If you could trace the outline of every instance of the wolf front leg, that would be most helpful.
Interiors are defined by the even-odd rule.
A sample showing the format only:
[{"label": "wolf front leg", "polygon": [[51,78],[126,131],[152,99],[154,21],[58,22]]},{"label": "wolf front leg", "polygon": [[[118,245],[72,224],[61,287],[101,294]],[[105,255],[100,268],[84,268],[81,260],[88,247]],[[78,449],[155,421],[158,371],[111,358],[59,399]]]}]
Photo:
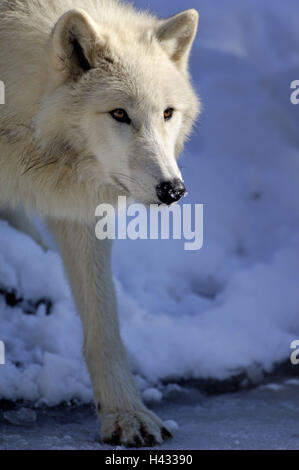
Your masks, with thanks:
[{"label": "wolf front leg", "polygon": [[49,225],[59,245],[67,274],[69,278],[75,300],[81,316],[84,330],[84,350],[86,360],[93,386],[95,401],[101,420],[101,437],[104,442],[115,445],[136,446],[151,446],[172,436],[159,419],[142,404],[129,365],[125,349],[120,336],[115,295],[110,266],[111,262],[111,241],[100,241],[96,239],[94,227],[79,223],[55,221],[50,221]]}]

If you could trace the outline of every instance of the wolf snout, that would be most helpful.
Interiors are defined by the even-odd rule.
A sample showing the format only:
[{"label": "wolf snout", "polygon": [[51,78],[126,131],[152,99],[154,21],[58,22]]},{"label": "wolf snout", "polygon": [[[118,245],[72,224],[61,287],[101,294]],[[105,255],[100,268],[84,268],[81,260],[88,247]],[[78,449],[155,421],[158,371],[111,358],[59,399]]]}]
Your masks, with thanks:
[{"label": "wolf snout", "polygon": [[160,183],[156,188],[157,195],[159,199],[163,204],[170,205],[180,200],[186,193],[186,189],[182,181],[178,179],[173,180]]}]

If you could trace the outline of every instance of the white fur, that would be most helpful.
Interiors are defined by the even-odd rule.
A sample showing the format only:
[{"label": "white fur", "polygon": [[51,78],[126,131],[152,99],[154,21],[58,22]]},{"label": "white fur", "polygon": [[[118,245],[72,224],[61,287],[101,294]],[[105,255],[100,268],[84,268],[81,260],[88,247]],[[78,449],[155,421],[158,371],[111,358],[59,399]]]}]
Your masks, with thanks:
[{"label": "white fur", "polygon": [[[191,47],[196,33],[198,15],[193,9],[166,20],[159,20],[147,13],[137,12],[130,6],[121,4],[114,0],[0,0],[0,79],[6,84],[6,105],[0,105],[0,203],[19,210],[21,205],[28,211],[36,211],[46,220],[57,239],[84,327],[86,359],[93,385],[95,399],[102,421],[102,436],[105,441],[129,445],[150,445],[167,437],[161,421],[144,407],[137,392],[119,332],[116,303],[110,268],[110,242],[96,242],[93,217],[98,204],[105,202],[114,203],[120,194],[131,196],[139,202],[149,204],[158,202],[155,188],[160,182],[181,177],[177,159],[198,112],[198,101],[190,83],[187,65]],[[116,123],[109,113],[118,108],[126,109],[132,121],[131,125]],[[172,120],[165,122],[163,115],[168,106],[176,109]],[[35,235],[24,216],[21,227]]]}]

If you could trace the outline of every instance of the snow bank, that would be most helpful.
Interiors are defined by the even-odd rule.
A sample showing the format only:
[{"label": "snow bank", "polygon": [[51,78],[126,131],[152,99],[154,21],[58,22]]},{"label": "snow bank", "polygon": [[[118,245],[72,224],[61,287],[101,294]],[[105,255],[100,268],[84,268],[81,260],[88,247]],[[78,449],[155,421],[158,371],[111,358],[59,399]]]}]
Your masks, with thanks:
[{"label": "snow bank", "polygon": [[[263,370],[270,371],[275,363],[286,359],[290,354],[290,342],[299,338],[298,294],[299,274],[299,224],[298,205],[299,185],[298,126],[299,108],[290,104],[290,82],[299,78],[299,31],[296,23],[299,13],[298,1],[236,0],[193,0],[190,5],[198,8],[201,15],[199,35],[192,56],[192,75],[204,105],[199,125],[186,149],[182,164],[189,197],[184,202],[205,203],[205,246],[199,253],[185,252],[181,241],[116,242],[113,263],[118,295],[122,332],[143,396],[149,399],[160,399],[159,390],[153,389],[161,379],[173,380],[208,377],[224,379],[242,371]],[[0,222],[0,339],[6,343],[6,366],[0,366],[0,398],[18,399],[22,398],[53,405],[73,398],[88,403],[92,396],[89,380],[81,353],[82,335],[80,320],[74,308],[58,255],[52,252],[44,254],[29,238]],[[150,0],[151,8],[163,17],[189,6],[181,0],[165,2]],[[136,1],[137,6],[148,7],[148,1]]]}]

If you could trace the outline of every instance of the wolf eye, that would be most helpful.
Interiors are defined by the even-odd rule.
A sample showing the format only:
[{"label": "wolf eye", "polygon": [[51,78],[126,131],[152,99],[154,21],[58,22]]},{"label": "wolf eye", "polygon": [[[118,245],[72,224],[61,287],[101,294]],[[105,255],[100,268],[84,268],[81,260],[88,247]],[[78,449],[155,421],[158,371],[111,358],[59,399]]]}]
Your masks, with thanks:
[{"label": "wolf eye", "polygon": [[165,121],[166,121],[170,120],[173,116],[174,112],[174,109],[172,108],[167,108],[164,112],[164,117]]},{"label": "wolf eye", "polygon": [[130,125],[132,121],[131,120],[126,111],[122,109],[116,109],[112,111],[111,110],[110,114],[112,117],[112,118],[121,123],[125,123],[129,125]]}]

